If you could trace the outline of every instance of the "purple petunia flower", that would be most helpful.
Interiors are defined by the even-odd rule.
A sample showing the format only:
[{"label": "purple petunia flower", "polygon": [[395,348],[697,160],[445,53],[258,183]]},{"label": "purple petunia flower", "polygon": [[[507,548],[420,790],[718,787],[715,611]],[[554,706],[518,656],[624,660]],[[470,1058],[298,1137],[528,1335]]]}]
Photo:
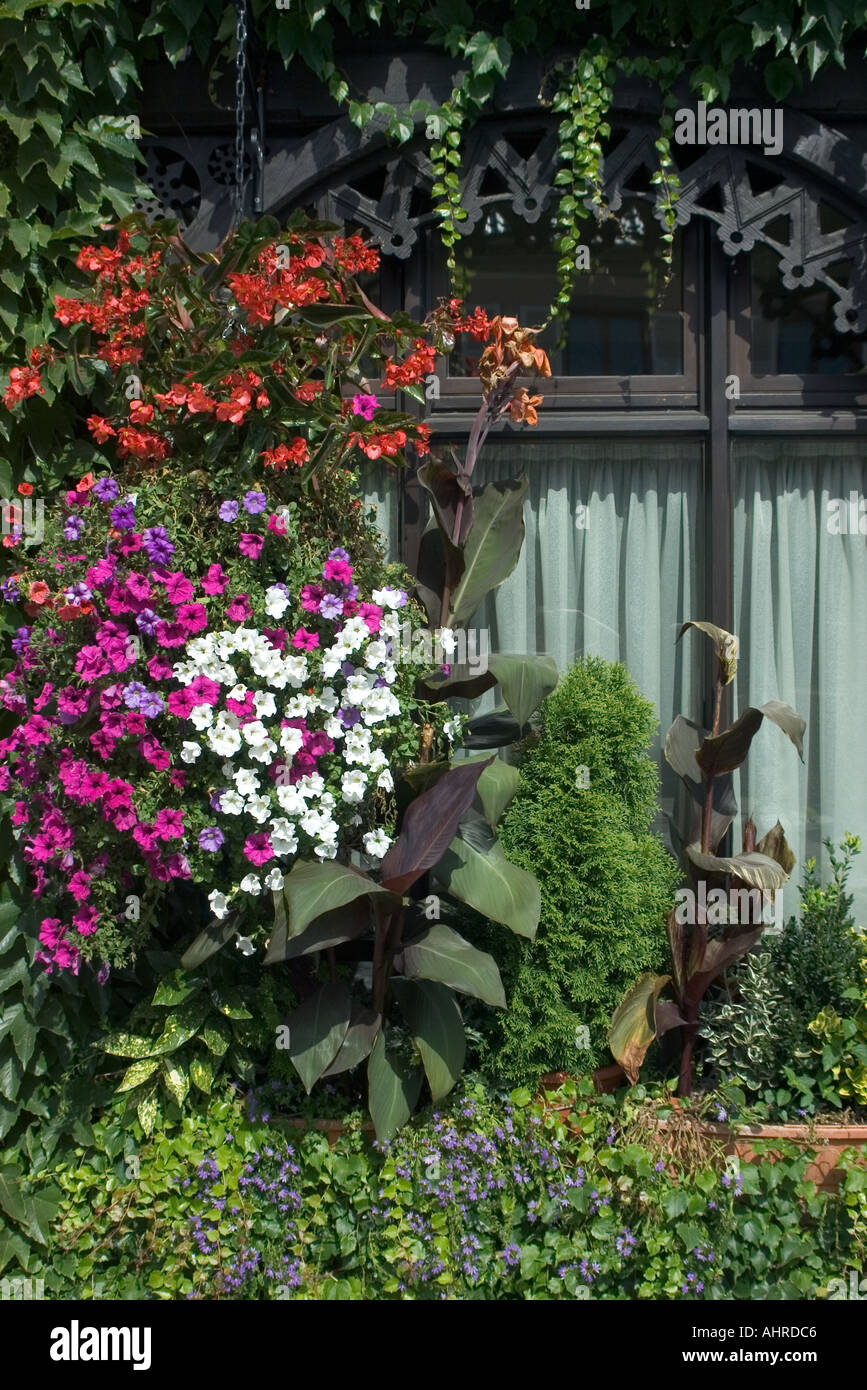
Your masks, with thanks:
[{"label": "purple petunia flower", "polygon": [[335,560],[333,559],[342,560],[348,562],[350,557],[348,552],[343,547],[338,547],[333,549],[329,552],[328,559]]},{"label": "purple petunia flower", "polygon": [[13,650],[17,654],[21,655],[27,650],[32,629],[31,627],[20,627],[17,631],[16,637],[12,639],[11,646]]},{"label": "purple petunia flower", "polygon": [[122,694],[124,701],[128,708],[135,710],[139,709],[141,699],[143,695],[147,694],[147,688],[141,683],[136,681],[132,681],[124,687]]},{"label": "purple petunia flower", "polygon": [[209,852],[217,852],[221,847],[224,841],[224,836],[221,830],[217,827],[208,827],[199,832],[198,842],[200,848]]},{"label": "purple petunia flower", "polygon": [[111,968],[109,962],[104,962],[97,974],[97,983],[102,986],[106,984],[109,978]]},{"label": "purple petunia flower", "polygon": [[14,579],[10,576],[5,579],[0,584],[0,594],[6,602],[13,603],[19,601],[21,596],[20,591]]},{"label": "purple petunia flower", "polygon": [[135,523],[134,503],[127,499],[113,507],[109,517],[114,528],[121,531],[130,531],[134,529]]},{"label": "purple petunia flower", "polygon": [[250,514],[257,514],[263,512],[267,506],[267,497],[263,492],[255,490],[250,490],[244,495],[243,504],[246,511]]},{"label": "purple petunia flower", "polygon": [[341,722],[345,728],[352,728],[358,723],[361,717],[360,710],[356,708],[352,708],[347,710],[341,708],[338,712]]},{"label": "purple petunia flower", "polygon": [[75,583],[65,590],[65,596],[69,603],[74,606],[78,606],[85,602],[92,596],[92,592],[88,586],[82,580]]},{"label": "purple petunia flower", "polygon": [[161,526],[146,528],[143,534],[144,547],[152,564],[165,564],[174,552],[175,548],[169,537],[165,527]]},{"label": "purple petunia flower", "polygon": [[239,512],[239,505],[237,501],[233,500],[226,500],[221,503],[218,514],[221,520],[228,522],[234,521],[237,517]]},{"label": "purple petunia flower", "polygon": [[209,803],[212,810],[219,813],[221,809],[220,801],[227,788],[221,788],[213,793],[210,798]]},{"label": "purple petunia flower", "polygon": [[96,482],[91,490],[93,495],[102,503],[106,503],[115,500],[119,494],[119,486],[115,479],[111,477],[103,477]]},{"label": "purple petunia flower", "polygon": [[343,613],[343,600],[332,594],[326,594],[320,603],[319,611],[322,616],[328,619],[333,619],[339,616]]},{"label": "purple petunia flower", "polygon": [[140,698],[138,706],[138,711],[146,718],[155,718],[164,710],[164,702],[161,696],[155,691],[146,691]]},{"label": "purple petunia flower", "polygon": [[70,516],[67,520],[64,526],[64,534],[67,540],[74,541],[78,540],[86,525],[81,517]]},{"label": "purple petunia flower", "polygon": [[136,625],[141,633],[147,636],[153,636],[156,630],[156,625],[159,620],[157,615],[153,610],[146,608],[139,613],[136,618]]}]

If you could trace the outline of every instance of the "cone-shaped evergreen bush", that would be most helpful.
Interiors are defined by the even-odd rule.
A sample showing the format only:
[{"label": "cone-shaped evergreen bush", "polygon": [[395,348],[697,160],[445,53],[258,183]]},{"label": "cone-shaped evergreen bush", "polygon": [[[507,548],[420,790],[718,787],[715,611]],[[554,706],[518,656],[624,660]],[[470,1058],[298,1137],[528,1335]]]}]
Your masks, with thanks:
[{"label": "cone-shaped evergreen bush", "polygon": [[642,971],[663,969],[667,954],[663,918],[671,904],[679,870],[658,837],[648,831],[656,809],[659,773],[646,752],[656,726],[655,711],[622,665],[591,657],[576,663],[544,705],[541,735],[525,748],[519,790],[500,824],[501,841],[511,861],[535,873],[542,891],[542,916],[536,942],[504,936],[502,929],[487,924],[480,933],[500,964],[510,1008],[487,1023],[481,1059],[494,1074],[511,1081],[529,1081],[549,1070],[583,1071],[612,1061],[605,1039],[611,1014],[627,988]]}]

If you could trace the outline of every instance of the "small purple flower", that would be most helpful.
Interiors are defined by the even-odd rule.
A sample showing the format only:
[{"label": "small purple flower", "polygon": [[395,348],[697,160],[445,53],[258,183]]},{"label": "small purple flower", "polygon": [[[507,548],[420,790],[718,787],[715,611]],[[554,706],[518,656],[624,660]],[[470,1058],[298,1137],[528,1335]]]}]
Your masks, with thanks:
[{"label": "small purple flower", "polygon": [[111,968],[109,962],[104,962],[97,974],[97,983],[101,986],[106,984],[109,978]]},{"label": "small purple flower", "polygon": [[214,812],[221,813],[221,808],[220,801],[227,788],[221,788],[210,796],[209,805]]},{"label": "small purple flower", "polygon": [[328,559],[337,559],[349,562],[350,557],[348,552],[343,547],[336,547],[329,552]]},{"label": "small purple flower", "polygon": [[226,500],[221,503],[218,514],[221,520],[228,522],[234,521],[237,517],[239,512],[239,505],[237,501],[233,500]]},{"label": "small purple flower", "polygon": [[139,709],[141,697],[147,694],[147,688],[141,683],[136,681],[132,681],[124,687],[122,694],[124,701],[128,708],[135,710]]},{"label": "small purple flower", "polygon": [[726,1110],[722,1106],[718,1106],[716,1116],[717,1122],[722,1123],[726,1121],[728,1117]]},{"label": "small purple flower", "polygon": [[204,850],[210,852],[217,852],[221,847],[224,841],[224,836],[221,830],[217,827],[208,827],[200,831],[198,839],[199,847]]},{"label": "small purple flower", "polygon": [[141,633],[147,636],[153,636],[156,630],[156,625],[159,620],[157,614],[149,608],[145,608],[136,616],[136,625]]},{"label": "small purple flower", "polygon": [[138,706],[139,712],[146,718],[155,718],[164,710],[164,702],[161,696],[155,691],[146,691],[141,697]]},{"label": "small purple flower", "polygon": [[357,393],[352,400],[352,409],[354,414],[363,418],[368,422],[372,420],[375,412],[378,407],[378,401],[375,395],[361,393]]},{"label": "small purple flower", "polygon": [[319,609],[320,615],[327,619],[333,619],[339,616],[343,613],[343,600],[332,594],[326,594],[320,603]]},{"label": "small purple flower", "polygon": [[521,1257],[521,1249],[517,1244],[511,1243],[500,1253],[500,1258],[502,1258],[507,1268],[514,1267],[520,1263]]},{"label": "small purple flower", "polygon": [[77,541],[85,528],[85,524],[83,519],[75,516],[70,516],[67,520],[64,526],[64,534],[67,540],[72,541]]},{"label": "small purple flower", "polygon": [[135,516],[134,509],[135,503],[127,499],[113,507],[110,516],[111,523],[114,528],[121,531],[132,531],[135,526]]},{"label": "small purple flower", "polygon": [[6,602],[14,603],[19,601],[21,596],[20,591],[14,579],[10,576],[3,580],[2,584],[0,584],[0,593]]},{"label": "small purple flower", "polygon": [[345,710],[341,708],[338,712],[339,716],[344,728],[352,728],[358,723],[361,717],[360,710],[356,708]]},{"label": "small purple flower", "polygon": [[92,595],[92,591],[82,580],[75,583],[65,590],[65,596],[69,604],[75,606],[79,606],[88,600]]},{"label": "small purple flower", "polygon": [[266,510],[267,504],[267,497],[263,492],[255,490],[250,490],[244,495],[243,504],[246,511],[250,514],[256,514],[261,513]]},{"label": "small purple flower", "polygon": [[105,503],[115,500],[119,494],[119,486],[115,479],[107,476],[100,479],[95,483],[92,489],[92,493],[101,503]]},{"label": "small purple flower", "polygon": [[165,527],[161,526],[146,528],[143,534],[144,548],[152,564],[161,565],[166,564],[174,552],[175,548],[169,537]]},{"label": "small purple flower", "polygon": [[17,629],[16,637],[12,639],[11,645],[16,654],[21,655],[27,650],[32,629],[33,628],[24,626]]}]

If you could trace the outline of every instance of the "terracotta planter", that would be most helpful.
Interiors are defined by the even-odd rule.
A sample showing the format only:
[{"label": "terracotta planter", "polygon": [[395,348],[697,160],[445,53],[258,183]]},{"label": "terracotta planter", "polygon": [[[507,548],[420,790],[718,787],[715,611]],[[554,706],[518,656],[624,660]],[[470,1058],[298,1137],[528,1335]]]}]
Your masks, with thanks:
[{"label": "terracotta planter", "polygon": [[[597,1094],[613,1094],[626,1082],[625,1074],[618,1064],[596,1069],[591,1075]],[[543,1075],[540,1079],[540,1087],[544,1090],[555,1090],[565,1083],[578,1080],[579,1078],[564,1072],[555,1072]],[[565,1120],[574,1109],[574,1105],[566,1104],[549,1107]]]},{"label": "terracotta planter", "polygon": [[[773,1152],[762,1155],[755,1152],[754,1142],[778,1140],[796,1144],[801,1147],[815,1150],[815,1157],[807,1166],[805,1177],[823,1191],[837,1192],[842,1175],[837,1167],[842,1152],[850,1147],[862,1148],[867,1167],[867,1125],[843,1126],[819,1125],[812,1128],[805,1125],[745,1125],[733,1127],[725,1124],[701,1123],[698,1127],[700,1132],[722,1142],[725,1154],[733,1154],[744,1162],[757,1162],[767,1158],[773,1161]],[[666,1129],[667,1121],[659,1120],[659,1129]]]},{"label": "terracotta planter", "polygon": [[[304,1132],[314,1130],[325,1134],[330,1147],[334,1148],[339,1138],[347,1132],[347,1127],[340,1119],[324,1119],[308,1120],[297,1117],[288,1117],[282,1122],[292,1129]],[[362,1133],[373,1136],[376,1132],[372,1121],[364,1121],[361,1126]]]}]

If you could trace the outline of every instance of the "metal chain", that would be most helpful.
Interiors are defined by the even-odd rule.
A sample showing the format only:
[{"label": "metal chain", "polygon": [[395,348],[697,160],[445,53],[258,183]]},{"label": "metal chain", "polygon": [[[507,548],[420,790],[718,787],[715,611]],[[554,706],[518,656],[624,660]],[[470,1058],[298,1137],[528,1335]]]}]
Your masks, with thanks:
[{"label": "metal chain", "polygon": [[244,132],[246,108],[246,98],[245,79],[247,34],[246,11],[246,0],[236,0],[237,5],[236,18],[236,82],[235,86],[236,104],[234,215],[233,223],[234,229],[238,227],[244,216],[245,186],[245,139]]}]

